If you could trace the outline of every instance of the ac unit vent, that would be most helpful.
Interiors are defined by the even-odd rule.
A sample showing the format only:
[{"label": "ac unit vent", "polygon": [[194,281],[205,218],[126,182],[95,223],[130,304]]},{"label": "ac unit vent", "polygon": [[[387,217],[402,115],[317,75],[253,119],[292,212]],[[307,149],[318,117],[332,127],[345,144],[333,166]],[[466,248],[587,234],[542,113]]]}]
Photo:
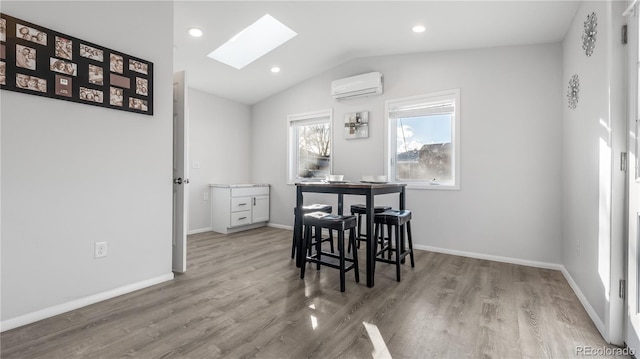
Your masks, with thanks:
[{"label": "ac unit vent", "polygon": [[372,72],[332,81],[331,86],[331,95],[336,101],[367,96],[379,95],[383,93],[383,77],[381,73],[377,72]]}]

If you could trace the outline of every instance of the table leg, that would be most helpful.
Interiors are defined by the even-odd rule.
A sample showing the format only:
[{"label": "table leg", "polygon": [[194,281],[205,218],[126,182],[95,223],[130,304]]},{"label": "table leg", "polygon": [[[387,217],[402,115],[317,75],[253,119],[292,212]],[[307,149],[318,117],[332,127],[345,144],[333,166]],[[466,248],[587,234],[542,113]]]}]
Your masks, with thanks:
[{"label": "table leg", "polygon": [[369,192],[366,196],[366,221],[367,219],[366,228],[366,240],[367,244],[366,249],[366,275],[367,287],[374,287],[374,271],[376,246],[373,232],[374,214],[374,206],[373,195]]},{"label": "table leg", "polygon": [[[404,211],[405,207],[405,189],[404,186],[399,194],[399,209]],[[401,244],[400,249],[402,252],[400,253],[404,252],[405,234],[405,229],[403,225],[401,229],[400,227],[400,236],[399,241]],[[402,264],[406,263],[404,257],[401,261]]]},{"label": "table leg", "polygon": [[338,215],[343,215],[343,201],[344,195],[341,193],[339,193],[338,196]]},{"label": "table leg", "polygon": [[297,250],[296,251],[296,265],[299,269],[302,264],[302,255],[306,255],[303,253],[302,238],[302,217],[303,195],[302,188],[298,186],[297,189],[296,202],[296,206],[294,220],[294,235],[296,243]]}]

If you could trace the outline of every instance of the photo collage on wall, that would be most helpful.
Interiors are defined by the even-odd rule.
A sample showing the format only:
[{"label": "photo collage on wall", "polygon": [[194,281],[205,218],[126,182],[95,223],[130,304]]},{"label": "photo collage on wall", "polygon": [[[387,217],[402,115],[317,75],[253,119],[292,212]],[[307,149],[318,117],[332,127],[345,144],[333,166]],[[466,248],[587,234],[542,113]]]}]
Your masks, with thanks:
[{"label": "photo collage on wall", "polygon": [[121,110],[153,115],[153,63],[85,41],[0,13],[0,85],[1,89]]}]

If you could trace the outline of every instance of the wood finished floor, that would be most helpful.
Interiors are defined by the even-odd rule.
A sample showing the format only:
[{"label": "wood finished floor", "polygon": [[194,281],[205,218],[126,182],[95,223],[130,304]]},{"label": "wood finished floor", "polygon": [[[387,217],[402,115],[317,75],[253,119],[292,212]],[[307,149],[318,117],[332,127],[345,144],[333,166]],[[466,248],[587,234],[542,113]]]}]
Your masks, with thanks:
[{"label": "wood finished floor", "polygon": [[560,272],[416,250],[416,268],[404,265],[402,282],[396,282],[393,265],[378,263],[375,288],[366,288],[364,266],[361,270],[361,283],[355,283],[352,271],[347,274],[346,293],[339,292],[338,270],[325,268],[318,272],[309,264],[304,281],[299,279],[299,271],[289,258],[291,231],[272,228],[263,228],[226,236],[211,232],[188,236],[188,271],[174,280],[2,333],[0,337],[2,358],[274,358],[371,358],[374,348],[362,322],[376,325],[393,358],[576,358],[576,346],[604,347],[605,343]]}]

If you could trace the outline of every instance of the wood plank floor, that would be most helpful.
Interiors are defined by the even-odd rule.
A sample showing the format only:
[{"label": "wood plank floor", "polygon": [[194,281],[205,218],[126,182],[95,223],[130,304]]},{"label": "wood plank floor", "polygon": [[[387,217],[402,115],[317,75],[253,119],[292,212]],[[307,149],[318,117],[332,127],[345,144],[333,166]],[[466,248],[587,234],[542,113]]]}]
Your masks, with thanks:
[{"label": "wood plank floor", "polygon": [[[361,283],[355,283],[352,271],[347,274],[346,293],[339,292],[339,276],[337,270],[325,267],[319,272],[310,264],[304,281],[299,279],[299,271],[290,257],[291,231],[271,228],[263,228],[224,236],[211,232],[188,236],[188,271],[174,280],[2,333],[0,337],[2,358],[274,358],[371,358],[374,347],[363,322],[373,324],[378,330],[393,358],[577,358],[576,348],[581,345],[599,349],[606,345],[561,273],[554,271],[422,251],[416,251],[416,268],[404,265],[402,282],[396,283],[394,265],[379,263],[376,268],[376,287],[366,288],[364,268],[360,270]],[[360,251],[363,259],[364,245]]]}]

